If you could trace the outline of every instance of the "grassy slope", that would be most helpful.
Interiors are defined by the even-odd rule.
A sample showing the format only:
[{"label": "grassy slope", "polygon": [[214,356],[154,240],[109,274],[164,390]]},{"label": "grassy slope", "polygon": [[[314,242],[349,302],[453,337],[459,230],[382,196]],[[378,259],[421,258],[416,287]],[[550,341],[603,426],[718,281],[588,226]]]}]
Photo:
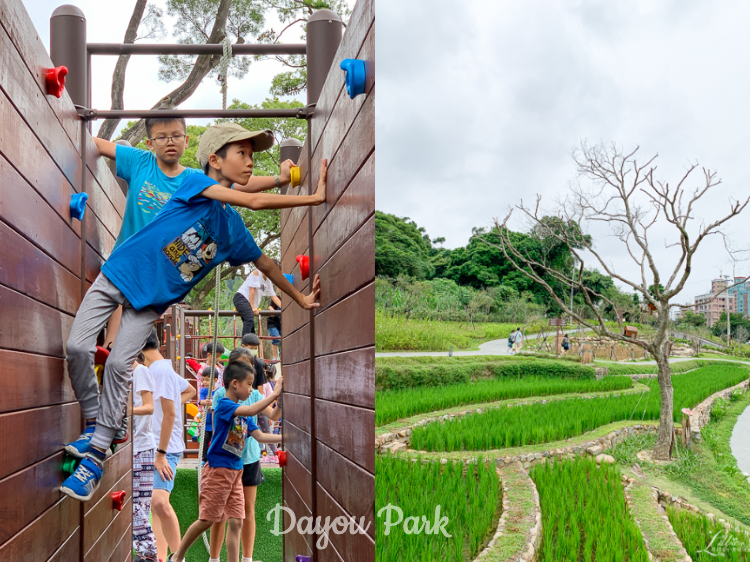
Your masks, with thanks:
[{"label": "grassy slope", "polygon": [[[270,533],[271,523],[266,520],[266,514],[281,501],[281,469],[275,468],[263,468],[265,482],[258,487],[256,506],[256,520],[257,528],[253,559],[265,562],[282,562],[282,536],[276,537]],[[197,470],[181,469],[177,471],[174,491],[170,500],[180,520],[181,535],[198,518]],[[186,557],[186,562],[205,562],[209,558],[201,538],[190,549]],[[226,549],[222,548],[221,562],[226,562]]]}]

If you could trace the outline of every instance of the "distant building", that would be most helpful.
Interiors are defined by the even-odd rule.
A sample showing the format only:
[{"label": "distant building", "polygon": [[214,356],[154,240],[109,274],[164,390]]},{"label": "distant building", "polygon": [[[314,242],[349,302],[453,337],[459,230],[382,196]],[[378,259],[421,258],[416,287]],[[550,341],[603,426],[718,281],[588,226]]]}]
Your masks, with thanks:
[{"label": "distant building", "polygon": [[746,281],[746,277],[736,277],[733,282],[733,286],[726,289],[728,293],[734,297],[736,305],[735,312],[740,313],[744,316],[748,316],[750,312],[750,308],[748,304],[749,296],[748,285],[750,281]]},{"label": "distant building", "polygon": [[[715,323],[719,321],[722,312],[737,313],[738,300],[743,298],[740,294],[738,299],[738,291],[732,291],[740,286],[728,289],[731,284],[728,279],[716,279],[712,281],[712,292],[695,297],[695,304],[694,308],[696,313],[703,314],[706,318],[708,327],[712,327]],[[747,300],[747,292],[745,289],[743,306],[743,310],[748,311]]]}]

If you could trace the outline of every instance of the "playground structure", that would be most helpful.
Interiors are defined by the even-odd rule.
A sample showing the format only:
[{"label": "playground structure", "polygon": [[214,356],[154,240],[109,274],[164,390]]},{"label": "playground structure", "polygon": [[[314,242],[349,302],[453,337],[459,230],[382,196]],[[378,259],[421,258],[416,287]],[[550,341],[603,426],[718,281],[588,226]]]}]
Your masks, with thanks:
[{"label": "playground structure", "polygon": [[[351,515],[371,523],[366,534],[335,535],[326,549],[317,551],[315,535],[285,534],[284,560],[374,560],[374,58],[374,6],[371,0],[359,0],[342,41],[342,25],[335,13],[320,9],[308,21],[306,45],[232,45],[233,55],[268,54],[307,54],[307,107],[293,110],[171,110],[99,111],[91,107],[91,55],[148,54],[222,54],[223,45],[132,45],[86,44],[84,15],[73,6],[58,7],[51,19],[50,59],[20,1],[0,0],[0,240],[0,308],[4,321],[0,337],[4,399],[0,408],[0,427],[5,437],[0,444],[0,560],[121,562],[131,558],[132,445],[124,442],[106,463],[104,478],[92,501],[80,503],[60,493],[64,444],[76,438],[83,425],[65,368],[64,346],[81,299],[111,252],[124,213],[125,195],[93,144],[89,122],[94,119],[180,116],[188,118],[286,117],[307,119],[309,135],[300,160],[300,192],[307,193],[316,183],[321,157],[329,158],[327,203],[317,208],[282,212],[282,270],[293,273],[295,287],[307,288],[294,257],[307,254],[311,276],[321,274],[322,307],[309,314],[283,297],[286,439],[289,460],[284,477],[283,502],[299,516]],[[341,64],[350,58],[366,62],[345,65],[353,74],[347,89]]]}]

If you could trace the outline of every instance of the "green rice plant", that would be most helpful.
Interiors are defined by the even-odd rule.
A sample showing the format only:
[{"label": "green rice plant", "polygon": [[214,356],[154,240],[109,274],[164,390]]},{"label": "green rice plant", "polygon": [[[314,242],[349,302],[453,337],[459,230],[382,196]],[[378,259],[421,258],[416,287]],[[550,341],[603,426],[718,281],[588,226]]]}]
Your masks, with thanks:
[{"label": "green rice plant", "polygon": [[423,413],[464,405],[535,396],[550,396],[559,394],[589,392],[604,392],[628,389],[632,387],[632,381],[626,377],[606,377],[599,380],[571,379],[532,376],[520,378],[505,378],[498,380],[485,380],[456,385],[433,387],[422,387],[393,391],[376,391],[376,426]]},{"label": "green rice plant", "polygon": [[519,378],[528,376],[583,379],[595,379],[595,370],[591,367],[574,363],[532,359],[523,361],[461,361],[432,364],[376,365],[375,372],[376,390],[390,390],[439,385],[452,385],[485,378]]},{"label": "green rice plant", "polygon": [[[613,422],[633,420],[659,420],[661,403],[659,387],[653,379],[648,393],[584,399],[572,399],[489,410],[480,414],[472,414],[444,422],[430,424],[415,428],[411,436],[411,446],[416,449],[434,451],[488,450],[551,442],[576,436]],[[748,378],[748,368],[728,365],[712,365],[672,378],[674,411],[674,418],[677,422],[683,408],[692,408],[712,394],[734,385]]]},{"label": "green rice plant", "polygon": [[701,514],[697,514],[690,511],[669,506],[667,512],[671,524],[677,536],[694,562],[750,562],[750,537],[740,529],[727,530],[720,524]]},{"label": "green rice plant", "polygon": [[[495,531],[501,508],[501,489],[494,462],[485,463],[481,458],[477,463],[466,465],[460,462],[442,464],[435,462],[412,462],[389,456],[377,456],[375,468],[376,483],[375,496],[377,562],[432,562],[436,561],[459,562],[473,560]],[[425,518],[434,524],[438,505],[440,517],[448,517],[448,523],[443,527],[450,538],[441,533],[429,534],[423,532],[414,533],[416,523],[408,517]],[[385,524],[389,513],[393,524],[398,520],[397,512],[387,510],[388,505],[400,508],[404,520],[398,525],[389,527]]]},{"label": "green rice plant", "polygon": [[744,394],[745,391],[742,389],[736,389],[731,392],[730,398],[730,402],[735,402],[741,399]]},{"label": "green rice plant", "polygon": [[629,514],[622,485],[620,472],[615,466],[604,463],[599,467],[593,459],[585,458],[574,460],[568,459],[535,466],[530,472],[539,493],[542,518],[542,542],[536,559],[540,562],[572,562],[585,561],[608,562],[648,562],[648,556],[640,530]]},{"label": "green rice plant", "polygon": [[721,419],[726,414],[729,403],[725,400],[721,398],[717,398],[714,402],[711,409],[711,420],[713,421]]},{"label": "green rice plant", "polygon": [[626,466],[641,462],[637,457],[637,453],[643,450],[651,450],[655,445],[657,437],[654,433],[638,433],[629,436],[611,447],[607,452],[610,455],[621,465]]},{"label": "green rice plant", "polygon": [[[658,366],[645,364],[631,363],[617,364],[606,362],[595,362],[595,366],[607,367],[609,375],[625,375],[648,374],[658,374]],[[670,370],[672,374],[681,374],[694,369],[712,364],[710,361],[692,360],[679,362],[670,365]]]}]

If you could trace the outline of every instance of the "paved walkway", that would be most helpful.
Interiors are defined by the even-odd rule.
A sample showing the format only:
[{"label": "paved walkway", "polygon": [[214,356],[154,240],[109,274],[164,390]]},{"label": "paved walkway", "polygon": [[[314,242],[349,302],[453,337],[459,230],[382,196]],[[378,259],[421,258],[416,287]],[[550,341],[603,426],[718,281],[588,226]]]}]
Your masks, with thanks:
[{"label": "paved walkway", "polygon": [[[489,341],[479,345],[479,350],[469,351],[454,351],[453,356],[501,355],[510,355],[510,350],[508,347],[508,338]],[[449,356],[449,351],[422,352],[396,351],[398,352],[380,352],[376,353],[376,357],[403,357],[426,356]],[[542,334],[532,334],[525,337],[525,341],[538,339]],[[578,329],[564,330],[563,333],[574,334]],[[547,337],[554,342],[554,333],[546,333]]]},{"label": "paved walkway", "polygon": [[736,458],[739,469],[746,475],[750,475],[750,439],[747,438],[750,433],[750,406],[744,410],[744,411],[738,418],[730,439],[730,445],[733,456]]}]

